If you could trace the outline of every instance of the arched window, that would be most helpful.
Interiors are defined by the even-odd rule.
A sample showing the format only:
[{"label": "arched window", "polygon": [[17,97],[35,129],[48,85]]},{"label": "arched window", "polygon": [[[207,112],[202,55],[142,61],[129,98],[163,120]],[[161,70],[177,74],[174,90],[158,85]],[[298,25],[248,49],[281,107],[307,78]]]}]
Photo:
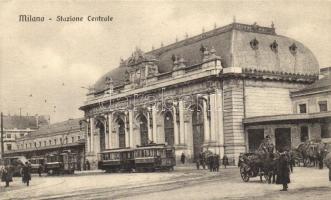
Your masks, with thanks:
[{"label": "arched window", "polygon": [[165,142],[169,145],[174,145],[174,128],[173,117],[171,113],[172,112],[166,112],[164,116],[164,128],[165,138]]}]

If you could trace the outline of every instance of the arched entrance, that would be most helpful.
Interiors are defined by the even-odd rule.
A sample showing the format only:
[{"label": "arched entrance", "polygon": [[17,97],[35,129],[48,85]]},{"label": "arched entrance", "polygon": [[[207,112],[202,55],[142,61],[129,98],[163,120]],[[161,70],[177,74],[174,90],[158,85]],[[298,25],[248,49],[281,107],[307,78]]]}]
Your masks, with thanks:
[{"label": "arched entrance", "polygon": [[124,148],[126,147],[125,134],[125,125],[122,119],[118,119],[117,122],[119,127],[118,128],[118,139],[119,148]]},{"label": "arched entrance", "polygon": [[100,142],[99,140],[100,144],[100,151],[106,150],[105,149],[105,126],[103,122],[102,122],[100,118],[99,120],[97,120],[96,124],[96,128],[99,129],[99,136],[100,136],[99,138]]},{"label": "arched entrance", "polygon": [[200,151],[201,152],[204,139],[204,127],[203,114],[200,108],[196,107],[195,107],[192,113],[192,118],[193,142],[193,149],[194,159],[197,159],[199,155]]},{"label": "arched entrance", "polygon": [[165,142],[169,145],[173,146],[174,144],[174,128],[173,117],[171,113],[172,112],[166,112],[164,116],[164,128],[165,138]]},{"label": "arched entrance", "polygon": [[140,122],[139,120],[140,128],[140,135],[141,145],[147,145],[148,143],[148,125],[146,117],[142,114],[141,114],[139,118]]}]

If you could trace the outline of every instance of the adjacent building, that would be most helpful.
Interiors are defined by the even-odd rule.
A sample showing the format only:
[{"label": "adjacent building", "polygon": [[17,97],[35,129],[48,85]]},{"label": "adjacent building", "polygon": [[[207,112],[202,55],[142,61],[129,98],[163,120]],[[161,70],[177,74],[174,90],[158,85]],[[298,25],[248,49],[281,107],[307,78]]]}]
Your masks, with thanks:
[{"label": "adjacent building", "polygon": [[7,151],[5,155],[8,156],[22,155],[28,158],[36,156],[40,156],[44,157],[48,154],[60,153],[66,150],[70,150],[71,153],[77,154],[77,164],[76,169],[80,170],[83,167],[85,155],[85,147],[84,149],[85,141],[85,121],[82,119],[69,119],[69,120],[44,126],[35,131],[17,139],[16,144],[17,148],[15,150]]},{"label": "adjacent building", "polygon": [[[224,154],[236,159],[240,153],[256,148],[257,144],[253,143],[267,134],[275,135],[278,144],[288,137],[285,133],[278,137],[277,125],[283,122],[284,116],[290,117],[303,114],[296,114],[302,107],[300,102],[304,98],[312,98],[313,93],[307,91],[319,77],[319,65],[313,53],[303,44],[291,38],[277,34],[273,24],[269,27],[263,27],[256,24],[249,25],[236,22],[174,43],[145,53],[137,48],[128,59],[121,60],[119,66],[101,77],[87,95],[87,99],[80,109],[84,111],[87,123],[86,144],[86,156],[91,161],[96,161],[98,153],[104,149],[130,147],[131,148],[151,142],[168,144],[175,147],[177,158],[183,151],[190,162],[196,159],[200,151],[208,149],[223,156]],[[275,125],[265,122],[266,116],[280,116]],[[317,100],[316,107],[324,109],[326,98]],[[321,115],[328,115],[328,111],[324,111],[313,114],[308,113],[303,116],[314,115],[317,119]],[[309,106],[312,102],[308,100],[306,111],[313,108]],[[315,125],[309,125],[308,136],[311,132]],[[291,138],[298,137],[291,133]],[[307,123],[316,124],[312,120]],[[327,99],[328,110],[330,106]],[[295,119],[294,124],[298,126]]]},{"label": "adjacent building", "polygon": [[[4,139],[3,137],[4,153],[5,153],[12,150],[16,150],[17,149],[16,140],[25,136],[26,135],[31,134],[37,130],[38,128],[49,124],[49,116],[30,116],[8,115],[4,115],[3,118],[3,122],[4,134],[3,132]],[[0,147],[1,147],[1,143],[0,142]],[[0,137],[1,139],[1,134]],[[1,148],[0,149],[1,152]]]},{"label": "adjacent building", "polygon": [[265,135],[270,135],[276,146],[276,150],[297,147],[301,142],[305,142],[307,140],[311,140],[316,142],[331,143],[331,76],[326,74],[325,73],[324,77],[310,85],[298,90],[290,92],[289,96],[291,100],[288,105],[291,106],[292,112],[287,114],[273,115],[269,115],[254,117],[248,117],[243,120],[245,128],[246,142],[249,151],[254,152],[258,147]]}]

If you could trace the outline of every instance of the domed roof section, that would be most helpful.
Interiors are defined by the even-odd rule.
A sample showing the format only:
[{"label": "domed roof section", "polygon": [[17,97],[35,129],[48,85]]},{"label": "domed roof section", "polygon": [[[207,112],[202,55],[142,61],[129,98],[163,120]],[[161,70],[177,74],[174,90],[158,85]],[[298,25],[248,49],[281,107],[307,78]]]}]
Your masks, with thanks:
[{"label": "domed roof section", "polygon": [[109,87],[107,84],[107,79],[110,78],[113,82],[113,86],[118,86],[124,84],[126,80],[126,70],[127,72],[130,68],[125,66],[121,66],[110,71],[105,74],[100,78],[98,80],[94,85],[94,91],[97,93],[105,90],[109,88]]},{"label": "domed roof section", "polygon": [[144,53],[140,49],[136,49],[132,56],[126,60],[121,62],[120,67],[113,70],[104,75],[96,83],[94,87],[96,92],[104,90],[108,87],[105,82],[107,77],[111,77],[115,86],[120,85],[125,83],[126,77],[125,73],[133,67],[143,62],[156,62],[159,73],[165,73],[173,70],[173,62],[172,58],[175,56],[184,58],[186,62],[186,67],[203,63],[203,59],[201,48],[202,46],[208,50],[214,48],[217,56],[221,57],[222,67],[239,67],[245,69],[262,71],[277,72],[312,75],[319,75],[319,65],[315,57],[311,51],[301,43],[293,39],[275,34],[275,27],[263,27],[256,24],[250,25],[237,23],[233,23],[226,26],[218,28],[178,42]]},{"label": "domed roof section", "polygon": [[262,71],[282,72],[311,75],[318,75],[319,71],[319,64],[312,52],[301,43],[293,39],[284,36],[238,31],[234,31],[233,36],[233,61],[232,66],[247,69],[254,69]]}]

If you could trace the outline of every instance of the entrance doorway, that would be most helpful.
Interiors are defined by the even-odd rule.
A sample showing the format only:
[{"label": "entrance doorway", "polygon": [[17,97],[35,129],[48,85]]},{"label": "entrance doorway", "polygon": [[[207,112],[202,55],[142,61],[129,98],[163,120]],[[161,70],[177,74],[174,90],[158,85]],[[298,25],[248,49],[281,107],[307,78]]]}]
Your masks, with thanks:
[{"label": "entrance doorway", "polygon": [[140,131],[141,141],[141,145],[143,145],[143,146],[148,144],[148,125],[146,117],[144,115],[140,115]]},{"label": "entrance doorway", "polygon": [[255,152],[257,150],[264,139],[264,129],[248,129],[248,140],[249,152]]},{"label": "entrance doorway", "polygon": [[100,151],[106,150],[105,149],[105,127],[103,123],[99,120],[98,120],[96,124],[96,128],[99,129],[99,134],[100,138],[99,136],[100,142],[99,140],[100,144]]},{"label": "entrance doorway", "polygon": [[203,113],[197,108],[195,108],[192,113],[193,139],[193,149],[194,157],[195,161],[199,156],[200,151],[201,153],[203,143],[204,141],[204,128]]},{"label": "entrance doorway", "polygon": [[275,131],[275,140],[276,150],[280,151],[283,150],[289,150],[291,147],[291,129],[289,128],[276,128]]},{"label": "entrance doorway", "polygon": [[126,147],[125,134],[125,127],[124,123],[122,119],[118,119],[118,123],[119,127],[118,130],[118,134],[119,138],[118,136],[119,142],[119,148],[124,148]]},{"label": "entrance doorway", "polygon": [[165,142],[169,145],[173,146],[174,144],[174,128],[173,117],[171,113],[170,112],[166,112],[164,118],[164,128],[165,138]]}]

